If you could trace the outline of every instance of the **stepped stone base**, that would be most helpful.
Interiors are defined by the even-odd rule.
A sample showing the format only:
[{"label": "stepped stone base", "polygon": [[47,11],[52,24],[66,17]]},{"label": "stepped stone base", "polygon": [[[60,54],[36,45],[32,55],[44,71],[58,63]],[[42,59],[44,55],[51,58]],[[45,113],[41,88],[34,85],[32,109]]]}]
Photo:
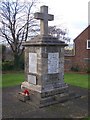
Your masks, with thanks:
[{"label": "stepped stone base", "polygon": [[28,100],[30,100],[30,96],[22,95],[22,93],[20,91],[17,96],[20,101],[25,102]]},{"label": "stepped stone base", "polygon": [[37,88],[35,92],[35,87],[37,87],[32,85],[32,87],[28,86],[25,84],[23,84],[23,88],[26,89],[28,89],[30,92],[30,100],[27,101],[37,106],[38,107],[42,107],[57,103],[67,101],[69,98],[68,87],[65,83],[62,87],[55,88],[51,88],[50,90],[50,86],[48,89],[40,90],[40,86],[36,86],[39,87],[37,91]]}]

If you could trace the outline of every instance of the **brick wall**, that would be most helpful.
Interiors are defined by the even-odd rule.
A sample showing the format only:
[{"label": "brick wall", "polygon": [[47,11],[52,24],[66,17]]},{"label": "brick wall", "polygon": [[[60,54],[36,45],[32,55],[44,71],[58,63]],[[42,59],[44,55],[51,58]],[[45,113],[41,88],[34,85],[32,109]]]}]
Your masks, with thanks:
[{"label": "brick wall", "polygon": [[70,71],[72,66],[74,66],[71,64],[73,64],[72,60],[73,62],[73,56],[65,56],[64,61],[64,70],[66,71]]},{"label": "brick wall", "polygon": [[69,69],[73,66],[74,67],[78,66],[80,70],[81,71],[85,71],[89,66],[90,68],[90,63],[89,65],[90,61],[90,56],[89,52],[90,54],[90,49],[87,49],[87,40],[90,39],[89,30],[90,32],[90,26],[86,28],[80,35],[76,37],[74,41],[75,45],[75,55],[73,56],[68,56],[70,57],[65,56],[65,62],[64,67],[65,65],[65,70],[71,70]]}]

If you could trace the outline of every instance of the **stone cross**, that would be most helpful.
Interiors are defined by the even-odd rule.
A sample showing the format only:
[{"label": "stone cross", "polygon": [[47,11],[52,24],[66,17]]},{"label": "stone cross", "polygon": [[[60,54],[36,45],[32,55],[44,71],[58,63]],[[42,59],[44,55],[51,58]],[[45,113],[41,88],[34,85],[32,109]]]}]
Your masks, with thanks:
[{"label": "stone cross", "polygon": [[50,21],[54,20],[54,15],[48,14],[48,6],[41,6],[40,8],[40,12],[36,12],[34,15],[35,20],[36,19],[40,19],[40,34],[43,35],[47,36],[48,34],[48,21]]}]

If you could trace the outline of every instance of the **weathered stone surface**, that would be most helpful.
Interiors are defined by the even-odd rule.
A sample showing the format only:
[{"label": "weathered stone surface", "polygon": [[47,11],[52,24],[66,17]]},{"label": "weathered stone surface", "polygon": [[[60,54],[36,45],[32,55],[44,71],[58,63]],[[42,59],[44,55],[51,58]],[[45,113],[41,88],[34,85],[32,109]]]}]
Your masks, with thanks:
[{"label": "weathered stone surface", "polygon": [[[58,39],[58,38],[50,36],[47,32],[48,30],[46,32],[47,27],[45,28],[46,23],[44,22],[47,21],[47,23],[49,19],[48,12],[47,12],[44,14],[48,17],[43,18],[42,14],[43,14],[44,10],[40,16],[40,14],[36,14],[36,18],[37,18],[41,19],[41,35],[39,36],[37,36],[33,39],[27,42],[23,43],[23,44],[25,47],[25,71],[26,81],[29,81],[23,83],[23,87],[31,91],[31,101],[35,103],[36,104],[43,106],[43,104],[46,105],[53,104],[59,101],[59,96],[61,98],[60,94],[65,93],[67,93],[68,89],[68,87],[65,83],[64,85],[64,48],[66,45],[65,43],[59,40]],[[48,8],[44,6],[43,10]],[[44,20],[45,18],[45,21],[42,20]],[[45,11],[47,11],[46,9]],[[58,97],[56,97],[57,95]],[[42,19],[41,18],[42,16]]]},{"label": "weathered stone surface", "polygon": [[41,97],[44,98],[45,97],[57,95],[63,93],[68,93],[68,88],[64,87],[66,88],[61,87],[63,88],[58,88],[54,89],[54,88],[51,90],[46,91],[48,90],[45,91],[45,90],[41,93]]},{"label": "weathered stone surface", "polygon": [[24,101],[22,102],[27,102],[25,101],[30,100],[30,96],[26,96],[21,94],[22,93],[18,93],[18,96],[17,96],[19,100]]},{"label": "weathered stone surface", "polygon": [[55,100],[59,102],[63,102],[69,99],[69,94],[68,93],[65,93],[61,94],[55,95]]},{"label": "weathered stone surface", "polygon": [[38,12],[34,14],[34,16],[36,19],[40,19],[40,26],[41,30],[40,28],[40,34],[43,35],[48,35],[48,21],[52,21],[54,18],[54,16],[49,14],[48,13],[48,6],[41,6],[40,9],[40,13],[38,13]]},{"label": "weathered stone surface", "polygon": [[35,84],[36,86],[36,76],[34,75],[28,75],[28,82],[31,84]]},{"label": "weathered stone surface", "polygon": [[[50,46],[48,47],[52,46],[54,48],[57,46],[58,47],[61,47],[59,46],[64,47],[68,45],[66,44],[65,43],[65,42],[58,40],[58,38],[50,36],[50,35],[46,36],[37,36],[31,40],[29,41],[24,42],[26,43],[21,44],[28,47],[30,46],[33,47],[31,46],[37,47],[41,47],[41,46],[45,47]],[[58,49],[58,48],[56,48],[55,51],[56,53]],[[50,50],[53,51],[54,52],[52,48],[52,50],[50,48],[49,53],[50,51]],[[63,50],[64,49],[60,50],[63,51]],[[60,48],[60,49],[61,49],[62,48]],[[35,50],[35,49],[34,48],[34,50]]]}]

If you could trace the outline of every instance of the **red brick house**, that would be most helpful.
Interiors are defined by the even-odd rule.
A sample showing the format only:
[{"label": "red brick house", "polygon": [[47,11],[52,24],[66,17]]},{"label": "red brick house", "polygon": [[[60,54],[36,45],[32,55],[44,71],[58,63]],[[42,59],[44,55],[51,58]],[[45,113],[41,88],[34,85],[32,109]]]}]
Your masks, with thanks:
[{"label": "red brick house", "polygon": [[90,69],[90,24],[86,29],[79,34],[74,40],[74,55],[72,56],[65,56],[65,68],[66,72],[67,70],[71,70],[71,68],[80,70],[81,71],[86,71],[89,67]]}]

